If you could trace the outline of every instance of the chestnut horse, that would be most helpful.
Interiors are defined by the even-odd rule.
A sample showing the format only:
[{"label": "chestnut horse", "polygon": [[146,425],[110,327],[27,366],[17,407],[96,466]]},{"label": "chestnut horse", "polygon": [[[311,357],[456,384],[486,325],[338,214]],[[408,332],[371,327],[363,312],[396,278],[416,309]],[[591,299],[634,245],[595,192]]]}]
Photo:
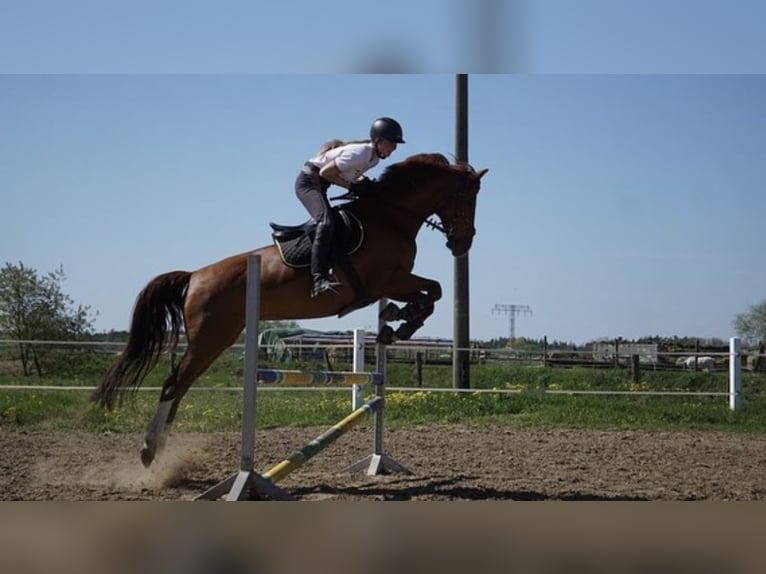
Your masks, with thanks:
[{"label": "chestnut horse", "polygon": [[[349,273],[336,266],[336,272],[342,284],[337,293],[310,298],[311,280],[309,270],[285,265],[275,244],[234,255],[193,271],[172,271],[155,277],[140,292],[135,303],[127,345],[92,396],[92,400],[109,409],[121,403],[125,392],[137,389],[166,346],[174,347],[184,326],[188,345],[182,357],[163,384],[156,412],[147,429],[141,455],[142,464],[148,467],[164,444],[181,400],[191,385],[221,353],[234,343],[244,328],[248,255],[253,252],[261,256],[261,320],[309,319],[342,314],[384,298],[405,303],[403,308],[391,303],[380,313],[384,321],[404,321],[395,332],[387,325],[379,332],[378,341],[387,344],[399,339],[408,339],[432,312],[442,293],[439,282],[412,274],[416,253],[416,236],[425,222],[445,233],[447,246],[455,256],[463,255],[470,249],[475,232],[474,215],[480,180],[487,170],[476,171],[466,163],[451,164],[442,154],[419,154],[387,167],[373,190],[343,207],[363,225],[364,241],[347,259],[353,271]],[[428,220],[435,213],[441,222]]]}]

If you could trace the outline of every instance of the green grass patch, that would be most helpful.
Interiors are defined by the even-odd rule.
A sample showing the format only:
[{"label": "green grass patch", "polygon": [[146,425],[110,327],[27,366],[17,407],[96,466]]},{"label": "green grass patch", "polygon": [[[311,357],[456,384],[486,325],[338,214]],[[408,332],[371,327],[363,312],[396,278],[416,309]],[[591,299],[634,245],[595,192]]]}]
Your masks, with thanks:
[{"label": "green grass patch", "polygon": [[[386,425],[401,426],[440,423],[455,423],[502,426],[664,430],[711,430],[756,433],[766,433],[766,400],[747,400],[740,412],[731,412],[724,398],[694,396],[688,397],[555,395],[532,391],[513,394],[485,393],[419,392],[392,392],[387,395]],[[68,391],[0,390],[0,427],[28,430],[110,432],[143,432],[156,407],[156,394],[143,392],[121,408],[109,412],[89,402],[87,392]],[[270,391],[258,393],[256,423],[259,428],[291,426],[331,426],[350,413],[350,392]],[[241,391],[192,392],[182,401],[174,426],[175,432],[224,432],[240,430],[242,414]]]},{"label": "green grass patch", "polygon": [[[390,426],[441,423],[488,424],[520,427],[529,426],[663,430],[711,430],[766,433],[766,375],[743,373],[744,408],[735,413],[729,410],[727,397],[691,394],[705,392],[724,393],[728,388],[728,373],[642,371],[637,382],[626,369],[556,368],[508,363],[491,363],[471,366],[471,384],[474,389],[506,389],[515,393],[469,393],[431,392],[428,390],[451,388],[451,365],[423,365],[421,389],[415,392],[387,392],[386,424]],[[140,391],[122,408],[108,412],[89,402],[90,389],[96,386],[109,364],[102,360],[100,373],[92,360],[82,372],[43,377],[0,374],[0,427],[33,430],[112,432],[143,432],[156,409],[157,391]],[[225,354],[193,387],[182,402],[173,428],[177,432],[240,431],[242,414],[242,354]],[[350,413],[350,389],[341,391],[259,391],[256,421],[259,428],[286,426],[330,426]],[[388,387],[412,387],[418,385],[414,364],[390,363],[387,369]],[[143,383],[144,387],[160,387],[171,366],[164,357]],[[321,363],[260,364],[264,367],[292,369],[323,369]],[[9,385],[79,386],[76,391],[2,388]],[[567,391],[629,391],[630,395],[599,395],[567,394]],[[689,395],[651,396],[641,394],[662,391],[685,392]],[[350,370],[350,365],[336,364],[334,370]]]}]

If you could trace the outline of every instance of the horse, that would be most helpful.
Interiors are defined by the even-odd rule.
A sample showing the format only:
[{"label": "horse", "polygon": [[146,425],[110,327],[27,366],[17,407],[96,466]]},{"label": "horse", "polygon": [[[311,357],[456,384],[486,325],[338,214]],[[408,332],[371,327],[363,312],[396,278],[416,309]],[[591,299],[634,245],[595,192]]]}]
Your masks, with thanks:
[{"label": "horse", "polygon": [[703,356],[697,357],[692,356],[679,359],[681,365],[688,370],[708,370],[706,371],[714,370],[716,366],[715,359],[710,356]]},{"label": "horse", "polygon": [[[342,283],[337,293],[310,297],[311,279],[308,269],[287,264],[275,238],[274,243],[222,259],[193,271],[181,270],[166,272],[151,279],[139,293],[133,307],[127,344],[92,394],[90,399],[109,410],[121,405],[126,395],[137,390],[164,350],[176,346],[183,329],[187,340],[186,350],[163,383],[154,416],[149,423],[139,457],[147,468],[164,446],[182,398],[193,383],[208,369],[217,357],[235,342],[245,326],[247,263],[249,254],[259,254],[261,286],[260,320],[292,320],[339,316],[385,298],[392,301],[380,312],[381,321],[403,321],[395,332],[388,324],[382,327],[376,339],[383,344],[409,339],[433,312],[442,292],[439,282],[412,273],[417,252],[416,237],[424,223],[444,233],[447,247],[456,258],[469,252],[475,233],[474,223],[477,195],[487,169],[477,170],[465,162],[451,163],[443,154],[416,154],[386,168],[372,188],[360,197],[333,208],[336,213],[342,208],[361,224],[364,239],[350,254],[339,257],[344,264],[333,269]],[[400,308],[393,300],[405,304]]]}]

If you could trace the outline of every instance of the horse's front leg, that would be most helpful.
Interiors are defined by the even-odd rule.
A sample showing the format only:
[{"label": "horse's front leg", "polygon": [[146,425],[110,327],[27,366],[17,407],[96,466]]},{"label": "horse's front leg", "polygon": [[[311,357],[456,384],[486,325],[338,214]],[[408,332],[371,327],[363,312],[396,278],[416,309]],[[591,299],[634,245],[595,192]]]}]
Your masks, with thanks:
[{"label": "horse's front leg", "polygon": [[380,312],[380,318],[385,321],[405,321],[395,332],[388,324],[382,328],[378,336],[378,343],[389,344],[397,340],[408,340],[434,311],[436,301],[440,299],[442,294],[441,286],[438,282],[412,274],[408,274],[402,280],[398,281],[388,298],[407,303],[404,307],[400,309],[395,303],[390,303]]}]

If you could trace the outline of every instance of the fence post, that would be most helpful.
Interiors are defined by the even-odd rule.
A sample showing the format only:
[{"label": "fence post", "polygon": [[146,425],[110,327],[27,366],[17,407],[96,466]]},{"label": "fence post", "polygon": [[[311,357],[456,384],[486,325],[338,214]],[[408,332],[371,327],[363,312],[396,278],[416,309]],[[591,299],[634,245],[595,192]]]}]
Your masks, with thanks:
[{"label": "fence post", "polygon": [[[353,334],[353,372],[358,373],[364,371],[365,345],[365,331],[362,329],[354,329]],[[352,412],[358,410],[364,404],[363,391],[363,385],[352,384]]]},{"label": "fence post", "polygon": [[635,385],[639,382],[640,376],[640,363],[638,354],[631,354],[631,370],[632,381]]},{"label": "fence post", "polygon": [[700,342],[698,338],[696,341],[695,347],[694,364],[694,372],[698,372],[698,363],[700,351]]},{"label": "fence post", "polygon": [[421,387],[423,382],[423,351],[418,351],[415,356],[416,378],[417,387]]},{"label": "fence post", "polygon": [[[386,372],[387,354],[386,345],[377,342],[376,347],[376,365],[375,370],[385,376]],[[388,303],[388,298],[381,298],[378,303],[378,314],[380,315]],[[383,319],[378,319],[378,334],[386,323]]]},{"label": "fence post", "polygon": [[741,406],[741,340],[737,337],[732,337],[730,340],[729,365],[729,403],[730,409],[734,411],[738,410]]}]

